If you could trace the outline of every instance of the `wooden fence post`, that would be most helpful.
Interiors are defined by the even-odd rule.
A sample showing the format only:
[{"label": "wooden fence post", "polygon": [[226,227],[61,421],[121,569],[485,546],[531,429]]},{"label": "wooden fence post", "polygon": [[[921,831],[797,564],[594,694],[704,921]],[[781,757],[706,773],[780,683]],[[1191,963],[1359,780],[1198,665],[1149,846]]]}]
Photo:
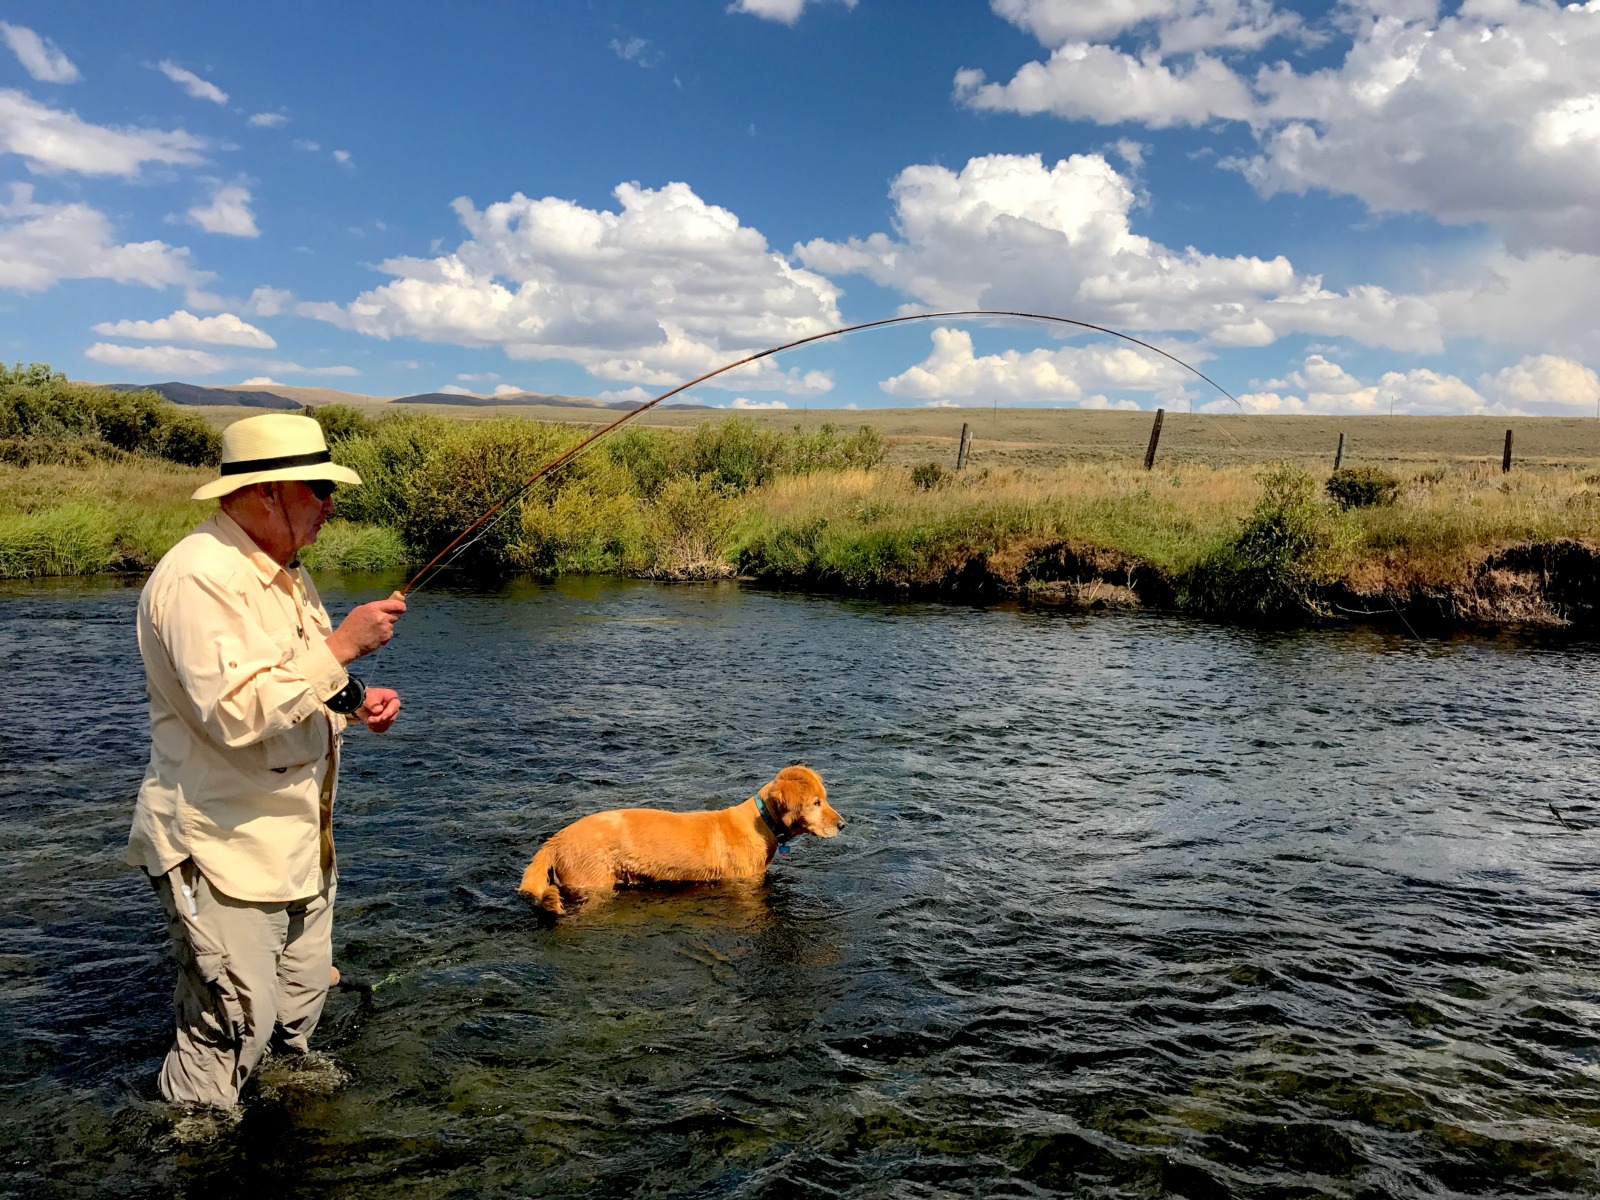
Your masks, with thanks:
[{"label": "wooden fence post", "polygon": [[1511,469],[1513,448],[1513,431],[1509,428],[1506,432],[1502,464],[1502,473],[1509,473]]},{"label": "wooden fence post", "polygon": [[1144,469],[1148,471],[1152,469],[1156,454],[1164,417],[1164,409],[1158,408],[1156,412],[1144,461]]},{"label": "wooden fence post", "polygon": [[964,469],[968,457],[970,445],[970,424],[963,422],[958,449],[958,456],[955,470],[960,471]]},{"label": "wooden fence post", "polygon": [[1341,469],[1346,443],[1346,437],[1345,433],[1341,432],[1338,437],[1338,443],[1333,468],[1335,472]]}]

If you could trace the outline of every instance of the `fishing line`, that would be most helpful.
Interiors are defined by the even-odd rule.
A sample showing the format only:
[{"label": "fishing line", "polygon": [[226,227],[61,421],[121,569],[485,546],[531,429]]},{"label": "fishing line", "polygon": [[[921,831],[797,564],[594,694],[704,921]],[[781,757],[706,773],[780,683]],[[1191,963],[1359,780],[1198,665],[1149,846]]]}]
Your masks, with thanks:
[{"label": "fishing line", "polygon": [[512,503],[527,493],[538,481],[617,428],[664,401],[721,374],[804,345],[858,331],[916,321],[957,319],[1010,318],[1068,325],[1122,339],[1164,357],[1203,380],[1243,411],[1243,405],[1236,397],[1197,368],[1165,350],[1127,334],[1084,321],[1046,314],[999,310],[962,310],[911,314],[860,323],[800,338],[744,357],[703,374],[664,393],[630,411],[552,459],[477,518],[421,568],[394,595],[401,600],[418,588],[431,572],[447,568],[461,554],[490,531],[511,510]]}]

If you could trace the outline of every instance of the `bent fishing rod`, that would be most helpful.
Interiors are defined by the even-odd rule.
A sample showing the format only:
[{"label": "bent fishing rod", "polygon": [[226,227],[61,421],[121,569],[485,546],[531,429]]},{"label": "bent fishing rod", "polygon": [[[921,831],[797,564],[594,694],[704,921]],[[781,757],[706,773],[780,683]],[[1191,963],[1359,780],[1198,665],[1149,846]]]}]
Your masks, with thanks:
[{"label": "bent fishing rod", "polygon": [[477,530],[481,537],[491,527],[490,523],[545,476],[569,462],[589,446],[660,403],[713,378],[746,365],[815,342],[868,329],[890,326],[909,322],[948,319],[1014,318],[1066,325],[1115,337],[1160,355],[1197,376],[1243,410],[1237,398],[1197,368],[1165,350],[1123,332],[1083,321],[1054,315],[1002,310],[962,310],[910,314],[855,324],[800,338],[744,357],[696,377],[631,410],[546,463],[464,529],[392,595],[403,601],[453,551],[463,552],[472,543],[466,540]]}]

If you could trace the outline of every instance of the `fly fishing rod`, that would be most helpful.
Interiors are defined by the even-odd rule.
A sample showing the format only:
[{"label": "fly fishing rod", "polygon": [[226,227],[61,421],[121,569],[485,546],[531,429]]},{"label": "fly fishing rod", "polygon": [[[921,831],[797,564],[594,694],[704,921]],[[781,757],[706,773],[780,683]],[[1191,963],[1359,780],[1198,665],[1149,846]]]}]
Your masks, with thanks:
[{"label": "fly fishing rod", "polygon": [[653,407],[701,383],[738,368],[814,342],[859,331],[917,321],[948,319],[1013,318],[1071,326],[1115,337],[1162,356],[1200,378],[1243,410],[1243,406],[1231,393],[1195,367],[1163,349],[1122,332],[1080,320],[1045,314],[998,310],[963,310],[910,314],[851,325],[807,336],[749,355],[705,373],[666,392],[628,412],[549,461],[477,518],[412,576],[393,596],[403,600],[441,563],[445,566],[473,543],[467,539],[476,532],[480,538],[492,527],[492,522],[542,478],[573,459],[586,448]]}]

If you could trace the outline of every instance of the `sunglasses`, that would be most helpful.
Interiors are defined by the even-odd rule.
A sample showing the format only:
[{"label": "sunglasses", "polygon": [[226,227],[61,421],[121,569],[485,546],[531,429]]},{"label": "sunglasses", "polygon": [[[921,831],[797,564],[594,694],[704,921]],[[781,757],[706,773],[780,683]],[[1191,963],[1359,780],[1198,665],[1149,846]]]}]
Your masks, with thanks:
[{"label": "sunglasses", "polygon": [[307,481],[307,485],[311,490],[314,496],[320,501],[325,501],[332,496],[337,486],[335,482],[326,480]]}]

